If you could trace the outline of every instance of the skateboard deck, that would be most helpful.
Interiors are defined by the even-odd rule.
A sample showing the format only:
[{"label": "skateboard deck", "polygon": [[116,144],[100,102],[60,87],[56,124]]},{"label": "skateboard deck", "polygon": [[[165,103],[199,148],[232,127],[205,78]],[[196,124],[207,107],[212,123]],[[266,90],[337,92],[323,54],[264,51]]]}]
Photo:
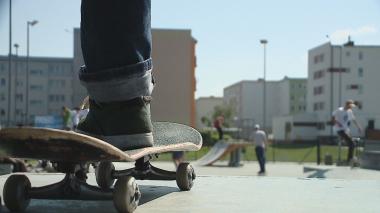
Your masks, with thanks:
[{"label": "skateboard deck", "polygon": [[47,160],[69,162],[86,162],[109,161],[135,161],[143,156],[165,152],[174,151],[196,151],[200,149],[202,145],[202,137],[198,131],[188,126],[180,124],[167,122],[153,122],[153,130],[154,146],[145,148],[123,151],[109,144],[105,141],[86,135],[74,132],[54,129],[25,127],[17,128],[6,128],[0,130],[0,158],[5,156],[18,158]]}]

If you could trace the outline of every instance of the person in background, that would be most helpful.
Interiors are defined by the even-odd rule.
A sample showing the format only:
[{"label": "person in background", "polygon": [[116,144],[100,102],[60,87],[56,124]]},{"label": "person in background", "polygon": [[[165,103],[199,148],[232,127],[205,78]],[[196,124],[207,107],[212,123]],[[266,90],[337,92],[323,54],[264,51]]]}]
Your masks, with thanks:
[{"label": "person in background", "polygon": [[220,115],[219,117],[218,115],[214,121],[214,126],[217,130],[219,136],[219,140],[223,140],[223,133],[224,135],[223,131],[222,126],[224,122],[224,118],[223,115]]},{"label": "person in background", "polygon": [[71,112],[69,108],[65,106],[63,106],[62,109],[62,115],[61,113],[63,120],[63,129],[68,131],[71,130],[73,125],[72,124],[72,117]]},{"label": "person in background", "polygon": [[353,100],[347,100],[344,107],[340,107],[333,112],[332,117],[332,122],[334,125],[334,129],[338,136],[345,140],[348,145],[349,149],[347,159],[347,164],[348,162],[349,164],[353,157],[354,147],[355,147],[354,143],[350,134],[350,125],[352,121],[358,129],[360,133],[362,132],[362,128],[360,126],[357,122],[352,110],[352,109],[357,106],[355,105]]},{"label": "person in background", "polygon": [[70,111],[72,119],[73,126],[73,130],[77,130],[76,129],[79,123],[80,119],[80,109],[79,107],[75,107],[74,110],[72,110]]},{"label": "person in background", "polygon": [[265,152],[267,144],[267,138],[266,133],[262,130],[260,130],[260,127],[257,123],[254,128],[254,132],[253,133],[252,138],[254,142],[256,155],[258,162],[259,162],[260,170],[258,173],[258,175],[265,175],[266,173],[265,165],[266,161]]}]

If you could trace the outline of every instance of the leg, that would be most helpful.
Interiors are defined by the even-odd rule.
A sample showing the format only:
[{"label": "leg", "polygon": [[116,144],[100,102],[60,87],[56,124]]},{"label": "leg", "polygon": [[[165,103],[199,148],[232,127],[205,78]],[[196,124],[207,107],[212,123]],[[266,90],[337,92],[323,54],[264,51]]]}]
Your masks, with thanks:
[{"label": "leg", "polygon": [[263,172],[262,163],[262,158],[261,147],[257,146],[256,146],[255,150],[257,159],[260,167],[260,171],[258,172]]},{"label": "leg", "polygon": [[354,145],[354,141],[353,143],[352,138],[343,131],[339,131],[338,134],[341,137],[346,141],[349,149],[348,151],[347,162],[349,162],[353,157]]},{"label": "leg", "polygon": [[265,166],[266,162],[265,150],[263,147],[262,152],[262,168],[263,172],[266,172]]},{"label": "leg", "polygon": [[100,138],[123,150],[151,146],[153,142],[152,127],[150,116],[150,98],[153,88],[151,49],[151,4],[150,0],[114,0],[105,4],[103,0],[82,0],[81,15],[81,42],[85,66],[80,69],[79,76],[81,83],[88,89],[90,110],[85,120],[78,125],[78,131]]},{"label": "leg", "polygon": [[222,140],[223,138],[223,132],[221,127],[218,127],[217,129],[219,137],[219,140]]}]

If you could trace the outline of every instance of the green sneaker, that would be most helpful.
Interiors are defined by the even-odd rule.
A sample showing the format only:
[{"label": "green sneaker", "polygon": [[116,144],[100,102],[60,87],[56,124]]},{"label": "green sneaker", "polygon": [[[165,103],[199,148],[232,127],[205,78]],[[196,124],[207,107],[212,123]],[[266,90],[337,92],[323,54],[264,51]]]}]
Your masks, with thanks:
[{"label": "green sneaker", "polygon": [[86,118],[78,124],[77,132],[96,137],[105,141],[122,150],[128,150],[153,146],[153,136],[152,131],[153,129],[151,121],[150,106],[151,96],[145,96],[143,97],[139,97],[131,100],[105,103],[99,103],[90,99],[90,109]]}]

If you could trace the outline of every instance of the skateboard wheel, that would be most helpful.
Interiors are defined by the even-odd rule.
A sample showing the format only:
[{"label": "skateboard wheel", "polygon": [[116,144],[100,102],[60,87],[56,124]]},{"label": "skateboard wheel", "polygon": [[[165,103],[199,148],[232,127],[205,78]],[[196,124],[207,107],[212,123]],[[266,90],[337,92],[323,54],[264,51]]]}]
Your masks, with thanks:
[{"label": "skateboard wheel", "polygon": [[109,189],[111,188],[115,181],[115,180],[112,176],[112,174],[115,169],[115,168],[112,162],[100,162],[98,166],[96,168],[95,173],[96,177],[96,181],[99,187],[103,189]]},{"label": "skateboard wheel", "polygon": [[114,199],[114,205],[118,212],[128,212],[128,213],[132,212],[137,208],[139,201],[141,197],[141,193],[137,184],[134,177],[129,176],[124,176],[126,177],[122,177],[117,180],[115,185],[113,194],[114,196],[113,201]]},{"label": "skateboard wheel", "polygon": [[6,181],[5,185],[3,190],[4,202],[7,208],[12,212],[22,212],[26,209],[29,204],[30,200],[30,198],[28,198],[28,192],[31,188],[31,184],[28,178],[24,175],[11,175]]},{"label": "skateboard wheel", "polygon": [[195,172],[192,166],[188,163],[180,163],[177,169],[176,180],[178,186],[180,190],[184,191],[188,191],[192,188],[194,179],[196,178]]}]

